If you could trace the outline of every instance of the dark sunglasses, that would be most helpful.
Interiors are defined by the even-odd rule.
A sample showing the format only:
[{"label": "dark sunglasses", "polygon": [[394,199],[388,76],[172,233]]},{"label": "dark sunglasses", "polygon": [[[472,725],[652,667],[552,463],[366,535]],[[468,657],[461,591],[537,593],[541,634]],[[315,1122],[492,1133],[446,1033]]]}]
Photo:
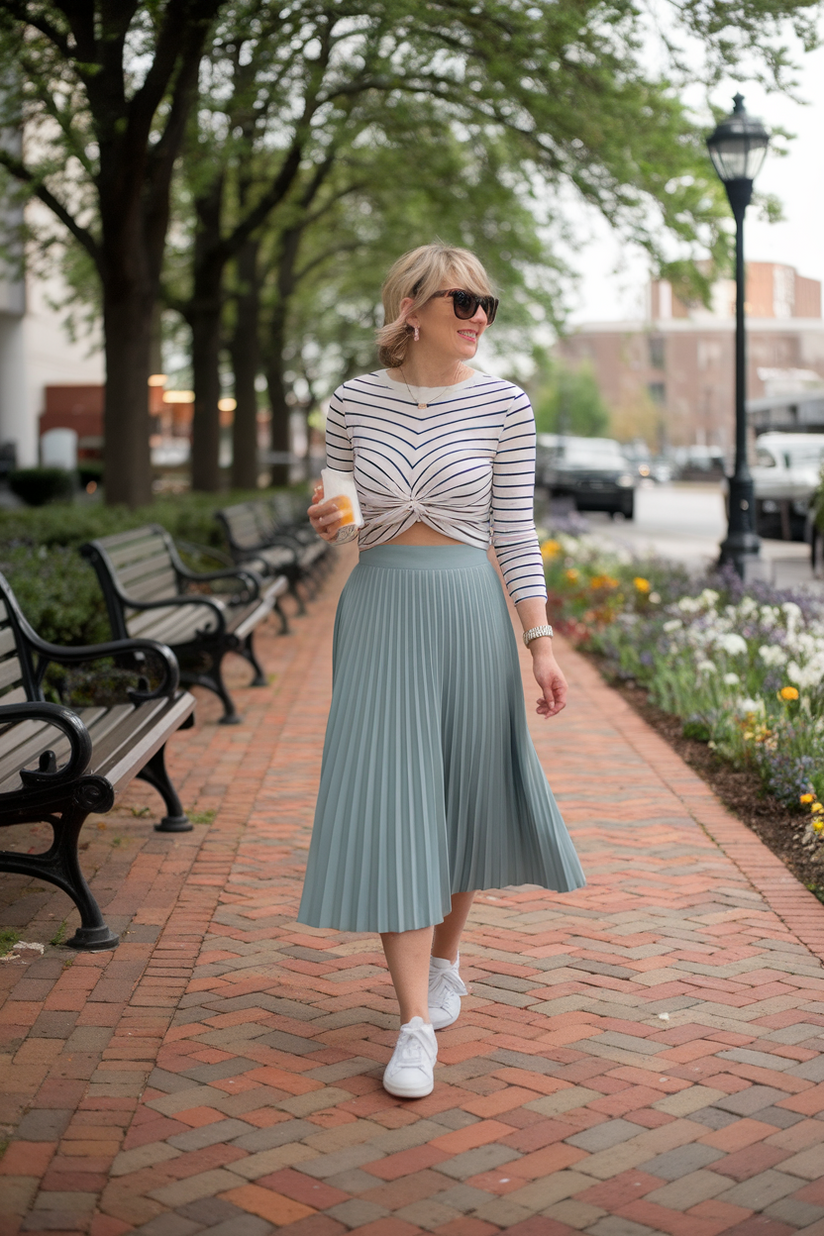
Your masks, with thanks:
[{"label": "dark sunglasses", "polygon": [[455,316],[461,320],[469,320],[475,315],[479,307],[483,309],[487,319],[487,325],[491,325],[494,321],[499,303],[499,299],[489,296],[479,296],[460,289],[449,289],[434,293],[432,298],[451,297]]}]

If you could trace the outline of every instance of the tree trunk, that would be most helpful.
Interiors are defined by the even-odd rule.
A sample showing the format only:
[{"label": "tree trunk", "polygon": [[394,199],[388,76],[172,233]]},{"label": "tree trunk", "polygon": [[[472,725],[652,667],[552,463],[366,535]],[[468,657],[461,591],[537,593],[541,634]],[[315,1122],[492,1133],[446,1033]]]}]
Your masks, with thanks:
[{"label": "tree trunk", "polygon": [[221,315],[219,306],[199,305],[191,315],[193,380],[195,394],[191,467],[191,483],[194,490],[206,492],[218,492],[220,488],[219,454],[220,450],[220,427],[218,403],[220,395],[219,358],[221,343]]},{"label": "tree trunk", "polygon": [[195,400],[194,407],[191,480],[194,491],[217,492],[220,488],[220,428],[218,402],[220,398],[220,371],[222,286],[225,261],[218,253],[224,176],[220,175],[195,202],[198,222],[195,238],[193,293],[187,316],[192,332],[192,359]]},{"label": "tree trunk", "polygon": [[232,484],[238,488],[256,488],[258,483],[257,402],[256,379],[260,366],[259,343],[259,293],[257,268],[259,240],[248,240],[237,257],[238,294],[235,328],[231,344],[231,351],[234,374],[236,407],[234,415]]},{"label": "tree trunk", "polygon": [[[271,451],[281,453],[288,453],[291,445],[289,423],[291,409],[286,397],[287,393],[284,378],[285,308],[282,304],[273,309],[268,337],[267,382],[271,412]],[[289,481],[289,462],[274,463],[271,470],[271,485],[286,485]]]},{"label": "tree trunk", "polygon": [[131,284],[116,295],[111,288],[104,286],[104,322],[106,373],[104,416],[104,483],[106,504],[125,504],[132,508],[148,504],[152,500],[147,381],[151,351],[154,298],[150,290]]}]

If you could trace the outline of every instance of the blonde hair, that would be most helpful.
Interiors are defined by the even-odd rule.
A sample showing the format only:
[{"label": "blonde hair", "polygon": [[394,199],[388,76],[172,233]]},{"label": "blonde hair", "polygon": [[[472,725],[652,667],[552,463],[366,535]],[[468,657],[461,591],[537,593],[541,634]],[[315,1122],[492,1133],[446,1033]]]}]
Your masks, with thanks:
[{"label": "blonde hair", "polygon": [[409,310],[409,314],[423,306],[435,292],[446,286],[457,285],[478,295],[492,295],[493,291],[488,275],[478,258],[468,250],[435,242],[406,253],[395,262],[388,273],[382,289],[382,299],[384,310],[384,324],[376,333],[380,363],[387,368],[397,368],[404,361],[413,330],[406,322],[398,322],[402,300],[411,297],[414,303]]}]

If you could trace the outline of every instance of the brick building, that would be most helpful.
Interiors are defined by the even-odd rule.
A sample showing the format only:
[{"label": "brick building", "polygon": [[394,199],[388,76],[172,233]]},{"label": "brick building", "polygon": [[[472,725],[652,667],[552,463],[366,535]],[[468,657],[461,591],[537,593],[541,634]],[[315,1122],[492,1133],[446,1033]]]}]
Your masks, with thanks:
[{"label": "brick building", "polygon": [[[727,452],[732,449],[734,430],[735,283],[727,278],[714,284],[710,307],[684,304],[666,281],[653,281],[649,288],[646,320],[583,324],[557,346],[559,354],[573,364],[590,363],[613,418],[613,431],[624,440],[641,435],[660,449],[694,444],[717,445]],[[792,267],[771,263],[747,263],[746,283],[748,395],[754,399],[766,396],[798,394],[824,386],[824,323],[821,316],[821,283],[799,275]]]}]

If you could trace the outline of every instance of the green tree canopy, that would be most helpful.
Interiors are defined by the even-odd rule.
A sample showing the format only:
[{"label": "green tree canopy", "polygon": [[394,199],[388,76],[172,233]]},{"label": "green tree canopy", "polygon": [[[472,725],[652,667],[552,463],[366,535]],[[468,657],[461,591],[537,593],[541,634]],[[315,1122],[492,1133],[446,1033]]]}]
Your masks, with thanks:
[{"label": "green tree canopy", "polygon": [[[358,0],[129,0],[1,0],[0,53],[8,67],[0,100],[0,125],[27,127],[23,152],[0,144],[0,163],[25,195],[41,199],[59,224],[59,233],[83,248],[101,284],[108,371],[106,413],[107,499],[144,501],[149,483],[145,406],[152,324],[169,221],[170,182],[190,115],[197,116],[199,169],[191,180],[197,224],[189,229],[197,305],[190,306],[206,360],[219,313],[225,267],[274,220],[280,235],[287,235],[315,205],[306,193],[358,140],[369,140],[384,113],[429,99],[454,140],[474,146],[482,139],[505,144],[508,162],[532,188],[535,216],[563,215],[570,194],[597,207],[625,240],[645,247],[656,263],[695,273],[692,258],[727,256],[726,201],[704,149],[704,123],[681,98],[687,83],[715,84],[723,73],[760,78],[780,90],[791,85],[790,40],[813,46],[819,0],[663,0],[655,11],[621,0]],[[484,258],[512,251],[511,235],[500,228],[476,231]],[[201,410],[213,456],[215,409]],[[536,287],[531,288],[535,322],[547,317]],[[209,373],[207,399],[214,403],[214,372]],[[254,136],[254,167],[244,156]],[[204,456],[202,474],[217,475]]]},{"label": "green tree canopy", "polygon": [[528,384],[534,408],[538,433],[570,434],[590,437],[608,435],[610,423],[609,412],[603,400],[592,368],[587,365],[573,366],[559,358],[553,358],[543,351],[536,358],[538,362],[535,374]]}]

